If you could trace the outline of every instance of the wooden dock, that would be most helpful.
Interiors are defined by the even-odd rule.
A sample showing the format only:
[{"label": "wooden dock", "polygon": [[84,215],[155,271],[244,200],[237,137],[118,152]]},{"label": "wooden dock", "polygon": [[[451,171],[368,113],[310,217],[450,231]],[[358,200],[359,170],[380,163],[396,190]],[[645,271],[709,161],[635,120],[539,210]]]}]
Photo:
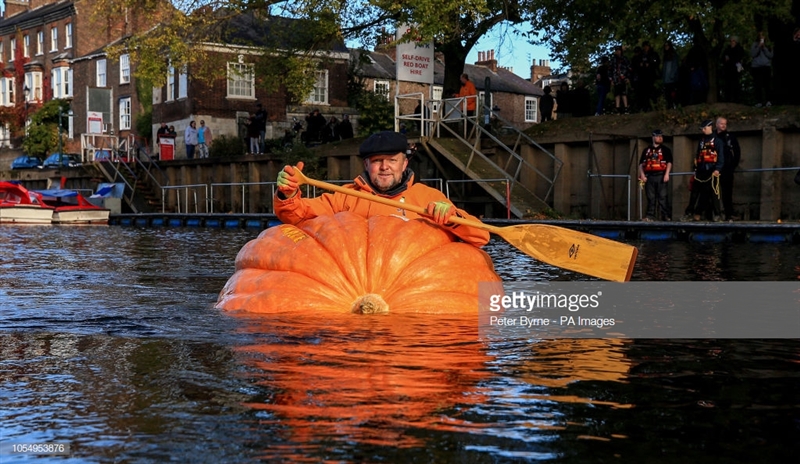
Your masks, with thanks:
[{"label": "wooden dock", "polygon": [[[756,221],[716,222],[649,222],[627,221],[573,220],[520,220],[486,219],[485,223],[501,227],[524,223],[548,224],[581,231],[616,240],[677,241],[714,242],[791,243],[800,244],[800,223],[796,222],[783,223]],[[150,213],[146,214],[117,214],[111,216],[109,224],[115,226],[152,227],[197,227],[223,229],[240,229],[244,228],[262,230],[281,223],[274,214],[201,214]]]}]

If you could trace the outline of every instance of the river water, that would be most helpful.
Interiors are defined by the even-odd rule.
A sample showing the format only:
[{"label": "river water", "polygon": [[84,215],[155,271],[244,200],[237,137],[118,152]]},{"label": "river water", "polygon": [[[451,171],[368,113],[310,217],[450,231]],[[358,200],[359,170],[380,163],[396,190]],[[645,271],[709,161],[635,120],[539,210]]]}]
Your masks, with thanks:
[{"label": "river water", "polygon": [[[459,317],[272,316],[250,319],[212,309],[219,291],[232,273],[236,252],[259,231],[176,228],[90,227],[28,227],[3,225],[0,236],[0,462],[27,462],[32,455],[9,453],[8,443],[65,443],[71,448],[67,456],[36,457],[36,462],[320,462],[676,462],[790,462],[800,449],[800,340],[579,340],[479,341],[476,321]],[[633,280],[730,280],[799,281],[800,249],[797,245],[666,242],[639,242],[640,253]],[[498,240],[486,247],[505,281],[584,279],[578,275],[537,263]]]}]

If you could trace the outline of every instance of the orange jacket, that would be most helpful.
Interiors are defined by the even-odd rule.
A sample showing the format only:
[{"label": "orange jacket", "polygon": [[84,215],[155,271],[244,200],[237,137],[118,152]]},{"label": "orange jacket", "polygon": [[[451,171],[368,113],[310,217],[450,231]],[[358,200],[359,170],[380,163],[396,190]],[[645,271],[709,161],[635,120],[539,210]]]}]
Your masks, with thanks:
[{"label": "orange jacket", "polygon": [[[459,93],[455,95],[458,97],[464,97],[477,96],[477,90],[472,81],[468,80],[461,87]],[[467,111],[474,111],[476,108],[477,98],[466,98]]]},{"label": "orange jacket", "polygon": [[[301,198],[300,191],[291,199],[281,199],[277,194],[274,200],[276,215],[283,223],[297,225],[307,220],[324,215],[331,215],[341,211],[350,211],[368,218],[375,215],[392,215],[409,219],[422,218],[430,220],[428,216],[421,216],[413,212],[339,193],[327,193],[315,198]],[[386,198],[419,206],[425,207],[432,201],[449,201],[442,192],[419,183],[413,184],[413,173],[409,178],[406,190],[395,196],[379,195]],[[475,246],[480,247],[488,243],[490,236],[487,231],[462,225],[449,225],[443,227],[454,239],[458,238],[465,242]],[[360,175],[354,180],[355,184],[349,184],[344,187],[378,195]],[[478,221],[478,219],[458,208],[455,213],[462,218]]]}]

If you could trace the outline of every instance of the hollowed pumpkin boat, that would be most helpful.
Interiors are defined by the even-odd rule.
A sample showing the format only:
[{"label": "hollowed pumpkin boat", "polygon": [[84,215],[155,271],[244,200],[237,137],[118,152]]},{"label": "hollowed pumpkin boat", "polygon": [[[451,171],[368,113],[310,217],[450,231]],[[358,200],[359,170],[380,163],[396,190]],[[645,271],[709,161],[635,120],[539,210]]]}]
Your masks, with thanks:
[{"label": "hollowed pumpkin boat", "polygon": [[267,229],[241,249],[236,258],[235,272],[221,291],[216,307],[228,310],[240,310],[257,313],[311,312],[398,313],[478,313],[478,282],[500,282],[489,256],[483,251],[471,245],[453,241],[446,231],[423,219],[408,220],[392,216],[375,216],[368,219],[348,212],[308,220],[299,226],[281,225]]}]

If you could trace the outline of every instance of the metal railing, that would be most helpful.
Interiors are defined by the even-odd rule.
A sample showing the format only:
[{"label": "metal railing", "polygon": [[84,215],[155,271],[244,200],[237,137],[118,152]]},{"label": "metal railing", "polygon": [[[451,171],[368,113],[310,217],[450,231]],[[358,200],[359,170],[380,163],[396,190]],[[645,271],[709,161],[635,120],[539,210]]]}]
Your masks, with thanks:
[{"label": "metal railing", "polygon": [[[587,173],[587,177],[592,178],[623,178],[627,179],[627,220],[630,221],[631,219],[631,195],[632,197],[631,182],[632,176],[628,174],[623,175],[623,174],[616,175],[614,174],[593,174],[590,169]],[[640,211],[641,209],[641,200],[640,202]],[[640,196],[641,199],[641,193]],[[640,213],[641,216],[641,210]]]},{"label": "metal railing", "polygon": [[[734,174],[751,173],[778,172],[783,171],[796,171],[800,170],[800,167],[796,166],[796,167],[764,168],[743,169],[734,171]],[[643,193],[644,189],[640,188],[638,192],[639,212],[639,221],[644,217],[643,207],[644,203]],[[695,172],[693,170],[688,172],[671,172],[669,177],[694,176]],[[670,183],[668,192],[670,199],[673,195],[674,190],[673,187],[674,183]],[[628,201],[630,204],[630,193]],[[628,216],[628,220],[630,220],[630,213]],[[629,192],[630,190],[630,180],[629,182]],[[614,176],[605,176],[609,178]],[[671,199],[668,203],[671,204]]]},{"label": "metal railing", "polygon": [[487,179],[475,180],[471,179],[459,180],[450,180],[446,181],[446,195],[448,199],[451,198],[450,189],[449,187],[451,183],[476,183],[478,184],[482,182],[502,182],[505,184],[506,188],[505,196],[506,204],[505,203],[506,209],[507,219],[511,219],[511,185],[509,179],[505,178],[499,179]]},{"label": "metal railing", "polygon": [[[197,189],[202,188],[205,190],[205,194],[204,198],[209,199],[208,190],[209,188],[207,184],[190,184],[192,185],[170,186],[161,186],[162,194],[162,212],[166,212],[166,203],[167,193],[170,191],[175,191],[176,195],[176,207],[178,213],[189,213],[189,190],[191,189],[194,199],[194,213],[199,213],[198,204],[199,204],[197,196]],[[182,189],[185,193],[184,200],[185,206],[183,211],[181,211],[181,205],[180,192]]]},{"label": "metal railing", "polygon": [[[187,194],[184,200],[185,204],[185,212],[188,212],[188,189],[192,189],[193,191],[199,187],[205,187],[207,194],[205,198],[206,207],[206,211],[214,214],[216,201],[215,190],[222,188],[241,187],[241,214],[247,214],[246,188],[253,186],[270,186],[270,194],[269,198],[274,198],[276,191],[277,182],[244,182],[200,184],[169,186],[161,187],[162,193],[162,213],[166,212],[166,207],[167,191],[175,191],[186,190]],[[308,185],[300,187],[305,189],[305,197],[312,198],[319,196],[325,190]],[[428,183],[433,183],[439,191],[443,191],[444,181],[440,178],[430,178],[428,179],[420,179],[419,182]],[[325,182],[333,184],[351,184],[353,180],[326,180]],[[180,202],[179,193],[176,193],[176,205],[180,213]],[[195,212],[197,212],[197,205],[200,203],[195,192]],[[274,215],[274,203],[270,208]],[[252,205],[250,207],[251,211],[255,209]]]}]

